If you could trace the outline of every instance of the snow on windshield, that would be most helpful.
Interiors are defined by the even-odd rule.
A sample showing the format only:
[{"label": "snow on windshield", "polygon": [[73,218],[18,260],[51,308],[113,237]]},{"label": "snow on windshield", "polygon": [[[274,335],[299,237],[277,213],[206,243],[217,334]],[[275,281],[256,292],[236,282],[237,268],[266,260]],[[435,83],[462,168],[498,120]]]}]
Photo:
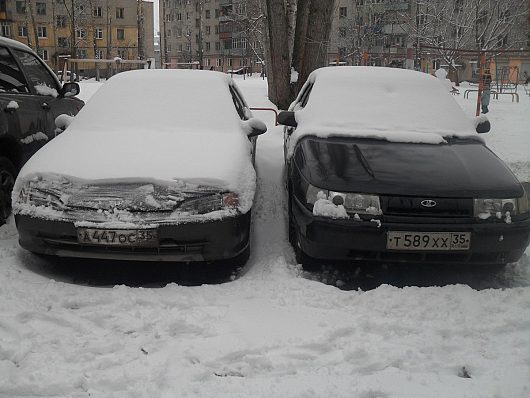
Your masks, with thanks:
[{"label": "snow on windshield", "polygon": [[309,76],[308,83],[313,84],[308,103],[304,108],[295,107],[296,101],[291,105],[291,110],[295,110],[298,127],[293,135],[292,144],[303,135],[315,135],[320,137],[337,136],[349,136],[384,139],[388,141],[437,144],[446,142],[444,137],[472,137],[479,140],[471,119],[466,116],[443,85],[433,76],[413,71],[389,68],[359,67],[336,67],[318,69]]},{"label": "snow on windshield", "polygon": [[79,113],[72,124],[71,129],[98,130],[116,133],[142,129],[145,134],[167,131],[176,132],[204,131],[224,133],[235,133],[239,131],[239,117],[236,112],[228,86],[230,78],[224,74],[211,71],[185,70],[136,70],[115,75],[102,86]]}]

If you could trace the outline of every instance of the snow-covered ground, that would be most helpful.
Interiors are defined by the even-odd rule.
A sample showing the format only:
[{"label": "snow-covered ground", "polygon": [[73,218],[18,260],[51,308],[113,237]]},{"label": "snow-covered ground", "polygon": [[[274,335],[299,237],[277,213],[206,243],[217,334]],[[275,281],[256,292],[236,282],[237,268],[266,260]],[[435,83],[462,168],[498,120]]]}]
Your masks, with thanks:
[{"label": "snow-covered ground", "polygon": [[[185,286],[181,275],[170,272],[171,266],[56,261],[35,257],[19,248],[13,222],[0,228],[0,397],[119,397],[348,397],[353,398],[470,397],[526,398],[530,396],[530,252],[500,276],[438,267],[392,269],[359,276],[356,272],[330,269],[317,273],[301,272],[287,241],[285,219],[285,196],[282,181],[283,163],[282,128],[273,126],[273,113],[256,112],[269,126],[269,132],[259,138],[257,156],[258,189],[253,212],[252,254],[248,264],[233,281],[217,285]],[[520,178],[529,181],[530,98],[522,96],[519,104],[506,99],[492,102],[489,116],[494,129],[485,140],[511,166]],[[251,106],[269,106],[265,82],[256,78],[243,80],[239,75],[237,81]],[[455,98],[471,117],[476,101],[459,96]],[[96,83],[82,83],[82,95],[85,99],[98,88]],[[345,290],[370,285],[377,288]]]}]

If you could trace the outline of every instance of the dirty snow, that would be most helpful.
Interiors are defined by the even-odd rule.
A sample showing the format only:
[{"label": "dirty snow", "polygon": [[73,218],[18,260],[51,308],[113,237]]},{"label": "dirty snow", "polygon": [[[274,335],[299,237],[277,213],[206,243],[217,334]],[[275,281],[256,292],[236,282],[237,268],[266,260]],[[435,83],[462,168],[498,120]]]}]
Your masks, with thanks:
[{"label": "dirty snow", "polygon": [[[13,221],[0,230],[0,397],[122,398],[137,397],[258,397],[439,398],[468,397],[528,398],[530,391],[530,250],[518,264],[511,265],[494,285],[501,288],[474,289],[465,283],[478,279],[477,285],[489,284],[478,276],[459,282],[459,272],[446,283],[431,282],[431,287],[394,287],[384,283],[372,290],[344,291],[323,282],[345,285],[333,274],[312,274],[301,271],[287,242],[285,189],[283,185],[282,128],[273,126],[273,113],[261,112],[257,116],[268,122],[270,132],[258,139],[257,166],[259,183],[253,214],[251,259],[236,280],[221,285],[185,286],[173,282],[162,288],[133,288],[119,283],[134,266],[126,263],[115,278],[119,285],[88,286],[71,275],[77,263],[69,263],[63,268],[19,249]],[[492,101],[492,131],[486,141],[511,165],[528,162],[527,127],[530,123],[529,99],[523,97],[520,104]],[[266,98],[266,81],[249,78],[237,80],[252,106],[270,106]],[[151,278],[166,271],[153,265],[144,273]],[[473,108],[472,100],[458,99],[464,109]],[[429,278],[444,274],[444,269],[430,270]],[[405,270],[398,275],[407,281]],[[85,264],[95,270],[96,264]]]}]

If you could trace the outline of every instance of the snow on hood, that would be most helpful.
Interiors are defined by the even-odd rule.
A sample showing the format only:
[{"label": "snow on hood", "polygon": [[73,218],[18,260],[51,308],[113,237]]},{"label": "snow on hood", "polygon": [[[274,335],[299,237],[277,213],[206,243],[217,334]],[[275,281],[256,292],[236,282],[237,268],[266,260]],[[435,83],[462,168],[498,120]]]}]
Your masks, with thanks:
[{"label": "snow on hood", "polygon": [[15,200],[24,182],[37,176],[53,178],[53,174],[67,176],[85,183],[111,181],[139,182],[143,181],[169,183],[186,181],[205,182],[208,186],[238,193],[240,197],[241,211],[250,208],[255,189],[255,174],[250,157],[250,143],[244,132],[242,122],[235,110],[228,87],[229,79],[224,74],[208,71],[143,70],[123,73],[113,77],[97,92],[75,118],[66,131],[39,150],[26,164],[20,172],[15,187],[13,196]]},{"label": "snow on hood", "polygon": [[305,108],[294,108],[299,98],[291,105],[290,110],[294,110],[298,126],[293,136],[293,144],[303,135],[315,135],[319,137],[338,136],[349,136],[380,139],[397,142],[440,144],[445,142],[445,137],[470,137],[481,140],[475,130],[473,121],[467,117],[440,81],[434,77],[424,73],[402,69],[375,67],[327,67],[316,70],[310,75],[306,84],[314,84]]}]

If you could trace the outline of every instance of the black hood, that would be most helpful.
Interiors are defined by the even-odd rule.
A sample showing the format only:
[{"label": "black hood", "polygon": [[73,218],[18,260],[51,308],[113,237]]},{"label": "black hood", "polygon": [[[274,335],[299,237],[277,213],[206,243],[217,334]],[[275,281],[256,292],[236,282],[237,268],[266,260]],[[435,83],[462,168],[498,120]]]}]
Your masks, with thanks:
[{"label": "black hood", "polygon": [[305,179],[314,186],[325,189],[346,192],[372,193],[376,194],[445,197],[489,197],[496,198],[519,197],[524,193],[521,185],[508,167],[481,142],[468,140],[455,140],[447,144],[432,145],[428,144],[398,143],[376,140],[345,138],[327,138],[305,137],[297,145],[294,155],[295,166]]}]

